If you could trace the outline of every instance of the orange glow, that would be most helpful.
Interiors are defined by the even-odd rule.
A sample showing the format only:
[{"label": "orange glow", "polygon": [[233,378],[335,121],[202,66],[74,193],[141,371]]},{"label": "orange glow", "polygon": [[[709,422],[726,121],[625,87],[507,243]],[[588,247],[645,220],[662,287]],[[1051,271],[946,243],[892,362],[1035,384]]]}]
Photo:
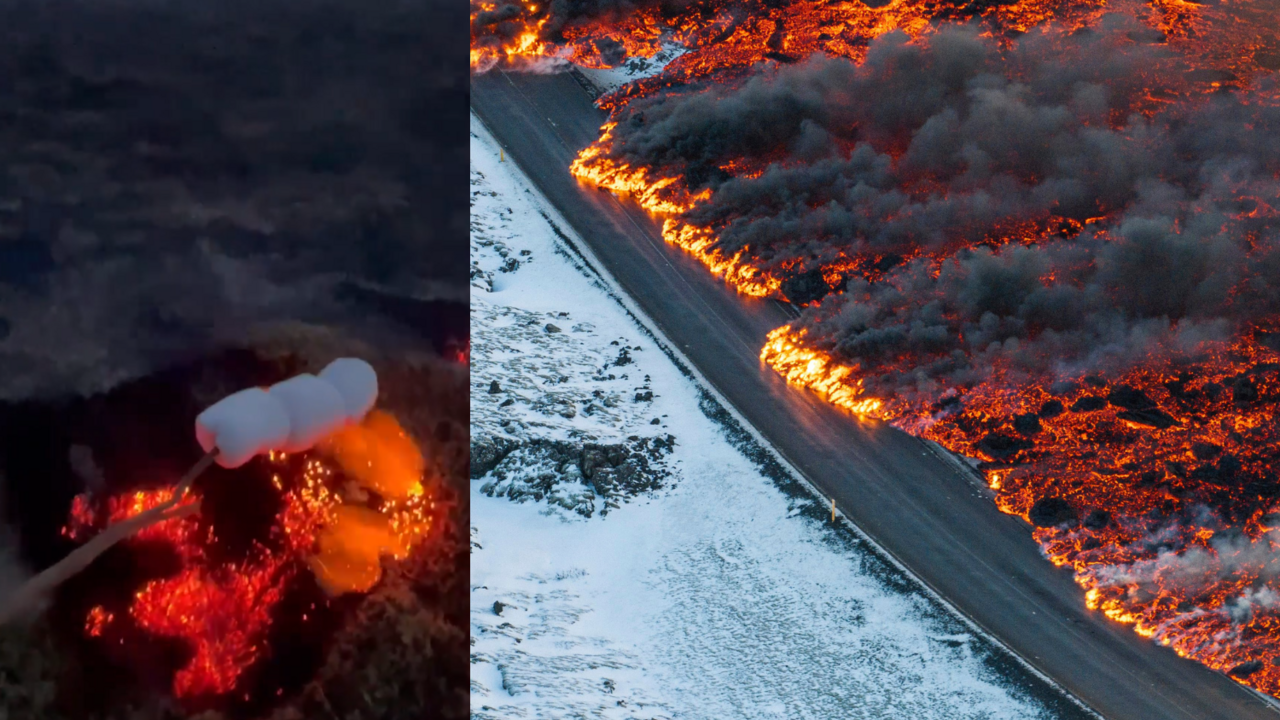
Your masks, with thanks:
[{"label": "orange glow", "polygon": [[[1280,523],[1280,501],[1265,501],[1254,495],[1267,487],[1220,485],[1195,480],[1188,470],[1205,464],[1192,450],[1199,445],[1244,458],[1271,456],[1280,420],[1274,404],[1250,405],[1236,402],[1230,389],[1235,378],[1251,378],[1260,397],[1275,397],[1280,391],[1280,354],[1247,337],[1208,349],[1208,358],[1187,368],[1159,362],[1109,379],[1108,387],[1128,386],[1144,392],[1159,408],[1178,409],[1168,427],[1153,427],[1147,419],[1127,420],[1123,408],[1111,404],[1092,412],[1065,412],[1041,419],[1032,454],[1011,461],[985,454],[979,442],[988,431],[1001,430],[1006,418],[1036,411],[1052,399],[1069,408],[1083,397],[1106,397],[1108,392],[1083,383],[1065,395],[1053,395],[1045,383],[1029,386],[1003,381],[1001,374],[962,393],[962,411],[940,423],[932,408],[895,399],[874,405],[874,413],[903,429],[936,442],[953,451],[988,462],[987,479],[1001,510],[1029,521],[1031,508],[1042,497],[1066,498],[1074,507],[1105,509],[1113,519],[1105,528],[1086,531],[1079,526],[1034,528],[1033,535],[1053,564],[1073,568],[1088,608],[1224,673],[1250,660],[1262,660],[1262,668],[1238,680],[1269,694],[1280,693],[1280,629],[1270,612],[1233,617],[1232,604],[1258,590],[1272,587],[1265,560],[1250,563],[1224,556],[1215,541],[1223,526],[1222,519],[1191,513],[1215,493],[1229,493],[1221,502],[1251,510],[1231,525],[1249,547],[1274,547],[1280,540],[1272,526]],[[816,391],[834,404],[856,412],[865,402],[857,370],[840,364],[826,353],[802,346],[804,335],[784,327],[772,333],[761,357],[794,384]],[[1165,557],[1148,543],[1150,512],[1157,509],[1180,518],[1160,530],[1163,547],[1186,549]],[[1204,553],[1194,580],[1179,574],[1177,557],[1194,552]],[[1112,568],[1150,568],[1148,582],[1124,581]],[[1235,571],[1226,576],[1217,569],[1229,562]]]},{"label": "orange glow", "polygon": [[332,456],[345,473],[365,487],[389,499],[402,499],[422,493],[421,478],[424,466],[424,460],[416,444],[401,427],[394,417],[382,411],[373,410],[362,424],[347,427],[334,435],[322,444],[322,450]]},{"label": "orange glow", "polygon": [[[600,100],[601,106],[615,112],[632,100],[668,88],[713,79],[732,83],[761,62],[799,60],[815,53],[863,61],[869,41],[892,31],[903,31],[913,38],[930,35],[948,5],[912,0],[894,0],[875,9],[862,3],[801,0],[770,9],[749,23],[734,21],[736,7],[730,3],[694,4],[686,15],[662,20],[654,10],[640,10],[628,17],[570,23],[563,46],[547,43],[534,47],[521,35],[520,45],[534,48],[531,55],[562,57],[582,65],[593,66],[594,42],[604,38],[621,41],[633,54],[652,55],[657,49],[655,28],[663,26],[689,51],[672,61],[659,75],[629,84]],[[981,15],[993,28],[1018,34],[1035,30],[1056,36],[1096,23],[1104,12],[1125,13],[1165,33],[1175,48],[1213,59],[1211,66],[1245,80],[1259,73],[1253,54],[1266,40],[1266,22],[1246,22],[1222,9],[1176,0],[1160,0],[1150,5],[1129,0],[1113,4],[1097,0],[1025,0],[986,8]],[[682,216],[711,199],[712,190],[691,191],[679,175],[660,175],[653,168],[634,166],[608,158],[607,150],[614,144],[614,119],[602,126],[602,137],[579,153],[570,170],[581,181],[626,196],[663,221],[663,239],[686,250],[741,293],[754,297],[778,297],[782,278],[751,264],[747,248],[728,256],[716,246],[717,232],[685,222]],[[1041,241],[1055,224],[1081,225],[1074,220],[1046,217],[1002,229],[992,241],[1028,243]],[[719,168],[735,178],[758,177],[764,166],[735,158]],[[1117,122],[1134,111],[1149,113],[1170,100],[1151,96],[1133,107],[1115,109]],[[823,267],[825,274],[836,275],[838,267]],[[473,27],[473,49],[481,38]],[[524,57],[523,49],[507,49]],[[1205,85],[1208,91],[1222,83]]]},{"label": "orange glow", "polygon": [[770,332],[767,342],[761,352],[761,360],[785,377],[789,383],[812,390],[829,402],[861,416],[877,416],[882,407],[882,403],[879,399],[863,396],[862,380],[853,378],[856,369],[835,363],[828,355],[802,346],[804,333],[794,331],[787,325]]},{"label": "orange glow", "polygon": [[92,637],[100,637],[106,627],[114,619],[114,615],[100,606],[94,606],[89,612],[86,618],[85,627],[85,633]]},{"label": "orange glow", "polygon": [[381,559],[383,555],[402,557],[407,551],[404,541],[394,531],[388,518],[378,512],[359,507],[338,506],[332,520],[318,536],[318,552],[309,559],[309,565],[319,581],[329,594],[335,595],[347,592],[366,592],[381,578]]},{"label": "orange glow", "polygon": [[[305,567],[312,568],[321,587],[330,593],[368,591],[381,577],[380,556],[404,557],[430,531],[435,502],[422,484],[424,461],[414,442],[390,414],[374,410],[362,425],[348,431],[345,459],[359,458],[364,464],[351,477],[379,495],[371,499],[373,507],[345,504],[335,483],[335,467],[319,457],[305,459],[296,478],[280,475],[290,457],[272,452],[265,460],[277,469],[270,482],[281,494],[282,505],[267,545],[259,545],[243,562],[215,563],[208,558],[207,546],[216,540],[213,529],[202,533],[197,515],[171,519],[144,529],[134,539],[164,542],[175,549],[183,565],[177,575],[149,582],[136,592],[127,612],[140,628],[159,635],[184,639],[194,651],[190,662],[175,674],[173,690],[178,698],[232,693],[244,671],[269,652],[266,642],[273,615],[287,585]],[[130,517],[169,500],[173,490],[165,488],[110,497],[97,511],[86,496],[75,497],[64,535],[81,541],[106,524]],[[95,606],[86,617],[85,634],[98,638],[114,618],[108,610]]]}]

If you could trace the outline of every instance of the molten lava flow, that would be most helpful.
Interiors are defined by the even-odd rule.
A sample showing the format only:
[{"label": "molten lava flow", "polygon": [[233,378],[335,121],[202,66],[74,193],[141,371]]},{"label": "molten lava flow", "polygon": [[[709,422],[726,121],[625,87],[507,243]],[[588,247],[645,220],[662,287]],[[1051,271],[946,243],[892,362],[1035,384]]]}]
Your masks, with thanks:
[{"label": "molten lava flow", "polygon": [[864,396],[861,380],[854,378],[855,368],[840,365],[824,354],[803,346],[804,333],[791,330],[790,326],[784,326],[771,332],[760,356],[761,360],[785,377],[789,383],[813,390],[829,402],[856,414],[866,416],[876,416],[883,405],[879,399]]},{"label": "molten lava flow", "polygon": [[408,550],[429,528],[424,511],[427,507],[421,480],[424,470],[424,460],[416,444],[390,414],[375,410],[359,425],[343,429],[326,441],[322,450],[333,457],[349,478],[363,489],[377,493],[383,500],[376,510],[352,505],[341,505],[334,509],[318,539],[318,551],[308,562],[325,591],[332,595],[348,592],[365,592],[381,578],[381,557],[403,558]]},{"label": "molten lava flow", "polygon": [[[272,452],[268,461],[275,469],[271,482],[281,494],[282,506],[268,540],[255,546],[247,559],[230,563],[212,563],[207,552],[216,539],[216,527],[202,534],[197,517],[171,519],[146,528],[134,537],[170,545],[181,559],[181,570],[174,576],[148,582],[137,591],[127,613],[141,630],[186,641],[194,653],[189,663],[175,674],[173,691],[180,698],[232,693],[245,670],[270,652],[265,639],[286,586],[309,563],[322,587],[334,594],[369,590],[381,576],[380,556],[402,557],[428,534],[435,505],[421,483],[425,464],[416,446],[392,416],[375,410],[362,425],[344,429],[338,455],[349,480],[380,496],[344,501],[337,470],[318,455],[304,460],[296,477],[281,476],[291,458]],[[130,517],[170,500],[173,490],[165,488],[110,497],[97,512],[86,495],[75,498],[64,535],[81,540],[103,525]],[[99,637],[114,619],[110,611],[95,605],[86,618],[85,633]]]}]

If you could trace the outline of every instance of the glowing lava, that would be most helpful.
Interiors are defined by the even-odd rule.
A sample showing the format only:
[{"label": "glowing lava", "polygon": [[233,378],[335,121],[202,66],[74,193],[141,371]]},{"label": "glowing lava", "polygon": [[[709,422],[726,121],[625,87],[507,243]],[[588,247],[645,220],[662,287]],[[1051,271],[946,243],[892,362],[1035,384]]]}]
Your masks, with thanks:
[{"label": "glowing lava", "polygon": [[[281,477],[290,458],[273,452],[268,461],[276,470],[271,481],[281,496],[282,506],[267,542],[256,545],[248,558],[238,562],[214,563],[207,550],[217,539],[213,528],[201,533],[199,518],[190,516],[164,521],[139,532],[135,539],[163,542],[175,550],[181,561],[181,570],[171,577],[150,581],[137,591],[127,613],[139,628],[158,635],[179,638],[190,644],[194,656],[174,677],[173,692],[180,698],[226,694],[234,691],[244,671],[271,651],[266,642],[272,619],[287,584],[309,565],[322,587],[332,594],[367,591],[380,579],[382,554],[402,557],[430,531],[435,504],[422,485],[423,460],[414,443],[391,415],[375,410],[362,425],[344,429],[338,459],[332,463],[319,455],[304,460],[298,477]],[[171,489],[157,489],[109,498],[97,512],[86,496],[76,497],[64,535],[80,540],[102,525],[136,515],[171,498]],[[85,633],[100,637],[116,618],[98,605],[86,617]],[[363,488],[358,498],[345,499],[335,466],[351,469],[347,480]]]}]

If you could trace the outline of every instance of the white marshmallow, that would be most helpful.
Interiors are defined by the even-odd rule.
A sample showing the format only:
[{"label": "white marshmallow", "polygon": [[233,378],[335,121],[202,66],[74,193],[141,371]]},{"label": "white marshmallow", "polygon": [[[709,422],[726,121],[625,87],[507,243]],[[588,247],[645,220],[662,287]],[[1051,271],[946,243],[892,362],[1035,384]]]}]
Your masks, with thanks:
[{"label": "white marshmallow", "polygon": [[378,394],[378,383],[376,373],[370,364],[358,358],[340,358],[333,361],[319,373],[319,377],[333,385],[343,397],[348,419],[353,423],[360,422],[376,402]]},{"label": "white marshmallow", "polygon": [[288,452],[298,452],[308,450],[321,440],[343,427],[349,422],[342,394],[331,384],[311,374],[302,374],[276,384],[267,391],[285,407],[290,425],[290,432],[287,440],[282,447],[276,448]]},{"label": "white marshmallow", "polygon": [[261,388],[251,388],[230,395],[206,409],[196,419],[196,437],[202,448],[207,452],[218,447],[216,462],[226,469],[239,467],[258,454],[282,447],[290,436],[291,427],[289,414],[281,402]]}]

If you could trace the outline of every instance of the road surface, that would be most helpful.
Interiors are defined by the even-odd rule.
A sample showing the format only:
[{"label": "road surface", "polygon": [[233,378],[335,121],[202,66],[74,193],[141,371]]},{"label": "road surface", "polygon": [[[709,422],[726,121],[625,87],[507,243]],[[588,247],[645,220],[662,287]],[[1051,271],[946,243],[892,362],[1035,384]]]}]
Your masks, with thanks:
[{"label": "road surface", "polygon": [[843,514],[967,617],[1104,717],[1114,720],[1242,720],[1280,717],[1274,706],[1224,675],[1185,659],[1084,608],[1083,594],[1066,569],[1055,568],[1042,556],[1023,520],[1001,513],[980,485],[911,436],[881,423],[857,420],[808,393],[792,388],[757,359],[769,331],[787,322],[793,310],[778,302],[744,298],[712,276],[700,263],[662,240],[657,224],[633,203],[577,182],[567,169],[579,150],[597,138],[604,117],[585,88],[571,74],[537,75],[496,71],[473,77],[470,106],[512,158],[574,228],[621,287],[735,409],[816,487],[834,499]]}]

